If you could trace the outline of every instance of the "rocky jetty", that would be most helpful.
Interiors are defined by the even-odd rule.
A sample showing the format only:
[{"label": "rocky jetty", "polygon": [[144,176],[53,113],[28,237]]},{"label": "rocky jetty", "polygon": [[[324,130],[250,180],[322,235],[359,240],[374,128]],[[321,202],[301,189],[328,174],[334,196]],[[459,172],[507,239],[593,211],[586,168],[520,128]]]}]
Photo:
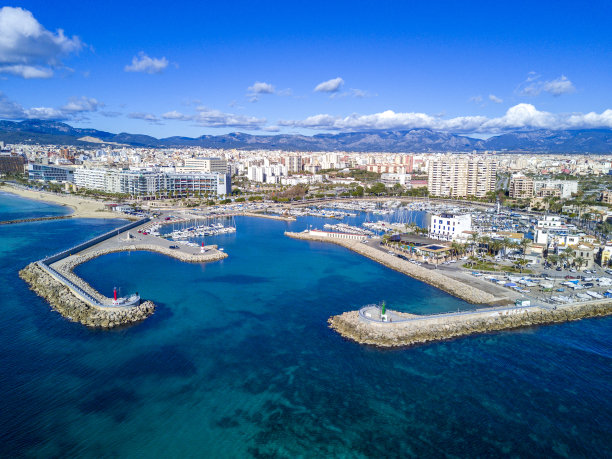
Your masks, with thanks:
[{"label": "rocky jetty", "polygon": [[285,232],[285,235],[292,238],[312,241],[332,243],[340,245],[386,266],[437,288],[473,304],[506,304],[510,302],[508,298],[500,298],[472,286],[446,276],[439,271],[432,270],[413,264],[387,253],[364,244],[357,240],[318,236],[307,232],[296,233],[292,232]]},{"label": "rocky jetty", "polygon": [[115,306],[103,307],[97,307],[82,300],[78,297],[65,285],[50,275],[35,263],[31,263],[19,272],[20,277],[27,282],[33,291],[48,301],[53,309],[69,320],[94,328],[111,328],[135,323],[145,319],[154,313],[155,305],[149,301],[143,302],[136,306],[120,307]]},{"label": "rocky jetty", "polygon": [[150,244],[126,244],[104,249],[95,250],[83,252],[75,256],[69,261],[65,262],[61,269],[65,270],[69,266],[68,270],[72,270],[75,266],[97,257],[108,254],[124,251],[148,251],[160,253],[180,260],[186,262],[207,262],[220,260],[228,257],[227,253],[215,249],[218,246],[207,246],[208,251],[204,253],[191,254],[177,249],[170,249],[160,245]]},{"label": "rocky jetty", "polygon": [[44,217],[30,218],[11,220],[0,221],[0,225],[17,224],[22,223],[26,223],[42,221],[48,221],[57,220],[70,219],[74,217],[71,215],[66,215],[62,216],[56,216]]},{"label": "rocky jetty", "polygon": [[360,317],[358,311],[352,311],[331,317],[328,321],[330,327],[344,337],[359,343],[384,347],[407,346],[434,341],[440,341],[470,335],[571,321],[594,317],[612,315],[612,301],[605,300],[572,305],[554,309],[547,309],[536,307],[512,313],[512,309],[482,310],[460,315],[448,315],[428,316],[413,320],[395,323],[367,321]]}]

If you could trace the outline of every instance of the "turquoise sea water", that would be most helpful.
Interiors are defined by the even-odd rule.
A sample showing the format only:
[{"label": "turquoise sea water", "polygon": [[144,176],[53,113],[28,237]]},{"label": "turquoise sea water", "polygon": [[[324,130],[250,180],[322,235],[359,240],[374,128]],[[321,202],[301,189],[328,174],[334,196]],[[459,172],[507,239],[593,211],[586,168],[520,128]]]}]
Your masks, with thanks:
[{"label": "turquoise sea water", "polygon": [[[404,349],[382,350],[346,341],[326,327],[327,317],[384,298],[392,308],[421,313],[472,307],[468,304],[336,246],[294,240],[284,237],[282,232],[322,224],[322,220],[311,218],[292,223],[239,217],[236,234],[207,238],[206,243],[217,243],[229,253],[227,260],[206,264],[186,264],[160,255],[141,252],[106,255],[79,267],[77,272],[107,296],[116,285],[125,293],[136,291],[159,306],[155,315],[138,325],[114,331],[94,331],[65,321],[17,277],[17,271],[27,263],[122,224],[113,220],[72,220],[0,226],[0,288],[3,293],[0,312],[0,456],[159,457],[305,457],[486,456],[609,457],[611,442],[612,319],[606,318],[471,337]],[[0,196],[3,211],[19,213],[24,200]],[[38,212],[36,203],[28,202],[29,212]]]}]

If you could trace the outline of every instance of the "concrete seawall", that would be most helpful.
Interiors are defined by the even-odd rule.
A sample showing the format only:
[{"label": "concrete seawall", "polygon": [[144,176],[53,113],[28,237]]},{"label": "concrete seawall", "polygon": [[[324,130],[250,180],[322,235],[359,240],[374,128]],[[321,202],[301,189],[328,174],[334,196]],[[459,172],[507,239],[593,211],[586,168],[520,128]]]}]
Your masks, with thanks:
[{"label": "concrete seawall", "polygon": [[404,274],[433,286],[450,294],[473,304],[493,304],[508,303],[510,299],[503,297],[497,297],[489,293],[446,276],[438,271],[433,271],[408,262],[355,240],[320,236],[304,232],[299,233],[291,232],[284,232],[287,237],[311,241],[332,243],[337,244]]},{"label": "concrete seawall", "polygon": [[558,323],[608,315],[612,314],[612,300],[602,300],[580,304],[576,304],[555,309],[534,308],[499,308],[454,314],[441,314],[434,316],[413,317],[400,322],[379,322],[363,320],[358,311],[352,311],[331,317],[328,321],[330,327],[344,337],[359,343],[385,347],[408,346],[427,342],[447,340],[458,337],[533,326]]}]

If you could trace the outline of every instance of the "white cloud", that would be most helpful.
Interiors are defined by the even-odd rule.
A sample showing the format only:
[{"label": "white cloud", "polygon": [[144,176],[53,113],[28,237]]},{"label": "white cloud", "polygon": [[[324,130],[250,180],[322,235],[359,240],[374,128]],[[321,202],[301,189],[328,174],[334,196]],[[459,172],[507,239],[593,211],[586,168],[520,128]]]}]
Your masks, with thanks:
[{"label": "white cloud", "polygon": [[88,98],[83,96],[79,98],[74,97],[70,99],[68,103],[61,108],[62,111],[66,113],[74,113],[72,114],[87,112],[95,112],[100,108],[104,107],[104,103],[98,101],[94,98]]},{"label": "white cloud", "polygon": [[566,77],[564,75],[554,80],[545,82],[543,86],[543,91],[549,92],[551,95],[558,96],[564,94],[573,93],[575,90],[573,83]]},{"label": "white cloud", "polygon": [[562,75],[554,80],[544,81],[539,80],[542,77],[534,72],[530,72],[524,82],[518,87],[518,93],[523,96],[536,96],[544,92],[546,92],[554,96],[558,96],[575,92],[576,89],[572,82],[564,75]]},{"label": "white cloud", "polygon": [[4,93],[0,92],[0,118],[9,119],[22,119],[26,118],[25,112],[22,106],[15,102],[10,100]]},{"label": "white cloud", "polygon": [[151,74],[161,73],[165,70],[169,63],[166,57],[158,58],[154,58],[150,57],[142,51],[137,56],[133,57],[131,64],[124,67],[125,72],[141,72]]},{"label": "white cloud", "polygon": [[175,110],[162,114],[162,118],[166,119],[175,120],[189,120],[193,118],[192,116],[186,115],[182,113]]},{"label": "white cloud", "polygon": [[483,101],[483,99],[481,95],[476,95],[478,96],[473,96],[469,98],[469,101],[474,103],[479,104]]},{"label": "white cloud", "polygon": [[612,110],[608,109],[600,114],[594,113],[554,114],[536,109],[534,105],[522,103],[508,109],[503,116],[495,118],[489,118],[482,116],[464,116],[447,119],[422,113],[397,113],[391,110],[369,115],[354,114],[344,117],[322,114],[309,117],[303,120],[279,121],[280,126],[340,131],[377,130],[406,129],[423,128],[460,133],[498,133],[521,129],[529,130],[536,129],[571,129],[612,128]]},{"label": "white cloud", "polygon": [[253,130],[260,130],[266,123],[266,119],[227,113],[205,107],[198,107],[198,113],[193,117],[193,121],[200,126],[219,128],[227,127],[236,128],[241,128]]},{"label": "white cloud", "polygon": [[172,120],[191,121],[197,125],[205,127],[222,128],[226,127],[237,128],[242,128],[252,130],[256,130],[263,129],[266,123],[266,119],[228,113],[208,108],[203,106],[199,106],[195,115],[189,115],[176,111],[171,111],[162,115],[162,118]]},{"label": "white cloud", "polygon": [[58,29],[55,33],[46,29],[35,19],[30,11],[21,8],[3,7],[0,11],[0,73],[10,74],[27,78],[48,78],[52,76],[54,69],[62,66],[61,59],[70,54],[78,52],[84,45],[77,36],[70,37],[64,36],[64,30]]},{"label": "white cloud", "polygon": [[24,108],[19,104],[11,100],[4,94],[0,92],[0,118],[19,120],[28,119],[39,119],[65,121],[70,120],[85,120],[88,113],[96,112],[100,108],[104,107],[104,104],[92,98],[82,97],[78,98],[74,97],[69,100],[67,104],[59,108],[47,107],[38,107]]},{"label": "white cloud", "polygon": [[253,94],[272,94],[276,91],[275,90],[274,86],[268,83],[262,82],[255,82],[252,86],[248,87],[248,91]]},{"label": "white cloud", "polygon": [[493,94],[489,94],[488,99],[489,97],[489,100],[495,103],[499,104],[503,103],[503,101],[502,99],[498,97]]},{"label": "white cloud", "polygon": [[0,73],[10,74],[20,76],[25,79],[40,78],[51,78],[53,75],[53,71],[51,68],[47,67],[24,65],[18,64],[20,65],[12,65],[0,66]]},{"label": "white cloud", "polygon": [[315,92],[324,92],[331,93],[339,91],[344,84],[344,80],[339,77],[332,79],[319,83],[314,89]]},{"label": "white cloud", "polygon": [[151,124],[158,124],[156,125],[162,124],[161,121],[156,115],[148,113],[138,112],[132,112],[127,115],[128,118],[135,119],[145,120]]}]

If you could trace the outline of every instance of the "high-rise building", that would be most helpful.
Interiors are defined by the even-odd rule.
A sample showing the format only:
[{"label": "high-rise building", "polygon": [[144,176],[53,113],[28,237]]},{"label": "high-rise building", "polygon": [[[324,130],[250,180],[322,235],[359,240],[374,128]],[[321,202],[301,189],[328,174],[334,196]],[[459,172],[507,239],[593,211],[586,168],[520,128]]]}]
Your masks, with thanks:
[{"label": "high-rise building", "polygon": [[510,198],[529,198],[533,197],[534,193],[534,182],[531,178],[526,176],[522,174],[513,174],[510,180],[509,187],[509,194]]},{"label": "high-rise building", "polygon": [[463,197],[472,196],[480,198],[485,197],[488,192],[495,191],[497,167],[497,162],[489,158],[476,158],[445,156],[429,161],[429,168],[428,186],[430,195],[448,197]]},{"label": "high-rise building", "polygon": [[177,172],[186,173],[195,173],[199,172],[206,173],[212,173],[217,172],[223,174],[228,173],[228,168],[227,161],[221,158],[203,157],[199,157],[195,158],[188,158],[184,160],[184,166],[177,168]]}]

